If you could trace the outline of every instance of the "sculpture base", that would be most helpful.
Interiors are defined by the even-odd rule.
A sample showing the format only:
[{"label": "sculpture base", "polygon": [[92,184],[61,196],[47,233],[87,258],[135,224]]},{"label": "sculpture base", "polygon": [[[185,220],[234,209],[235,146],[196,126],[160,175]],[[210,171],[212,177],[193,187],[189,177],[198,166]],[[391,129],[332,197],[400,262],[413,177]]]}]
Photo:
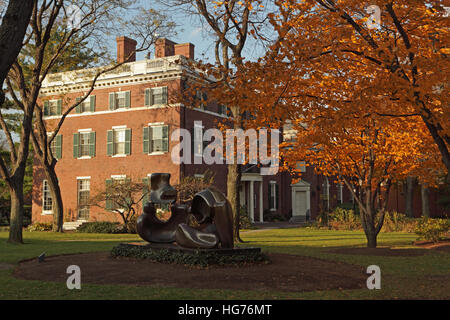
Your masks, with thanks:
[{"label": "sculpture base", "polygon": [[257,254],[261,253],[261,248],[252,247],[250,248],[217,248],[213,249],[191,248],[184,248],[179,246],[175,243],[141,243],[137,242],[135,243],[120,243],[119,246],[129,247],[130,248],[134,247],[146,250],[151,250],[155,251],[164,250],[168,250],[169,252],[189,254],[208,254],[212,253],[220,255],[234,255],[239,256],[246,255]]}]

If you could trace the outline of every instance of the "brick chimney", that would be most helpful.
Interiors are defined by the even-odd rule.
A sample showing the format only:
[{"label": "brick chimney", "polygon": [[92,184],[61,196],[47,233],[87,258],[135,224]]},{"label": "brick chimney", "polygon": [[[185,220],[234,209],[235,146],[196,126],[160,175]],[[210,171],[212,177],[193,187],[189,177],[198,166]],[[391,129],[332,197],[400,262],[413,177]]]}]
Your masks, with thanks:
[{"label": "brick chimney", "polygon": [[132,62],[136,61],[136,52],[135,54],[137,42],[134,40],[124,36],[120,37],[116,37],[117,46],[117,62],[120,63],[124,61],[128,58],[131,53],[132,55],[128,61]]},{"label": "brick chimney", "polygon": [[165,38],[161,38],[156,41],[155,48],[155,58],[167,57],[175,55],[182,55],[190,59],[194,59],[194,45],[190,43],[178,44],[172,41]]},{"label": "brick chimney", "polygon": [[195,46],[191,43],[185,43],[183,44],[177,44],[173,47],[175,47],[175,55],[182,55],[189,59],[194,60],[194,48]]},{"label": "brick chimney", "polygon": [[175,52],[175,48],[174,47],[175,43],[165,38],[160,38],[156,40],[155,47],[155,58],[159,58],[164,57],[173,56]]}]

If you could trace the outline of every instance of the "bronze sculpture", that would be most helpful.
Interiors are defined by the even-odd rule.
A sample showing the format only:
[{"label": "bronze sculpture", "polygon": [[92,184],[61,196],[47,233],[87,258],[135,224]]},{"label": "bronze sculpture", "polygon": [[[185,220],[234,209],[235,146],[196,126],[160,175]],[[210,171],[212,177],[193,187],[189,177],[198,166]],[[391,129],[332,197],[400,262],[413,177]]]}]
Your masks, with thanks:
[{"label": "bronze sculpture", "polygon": [[[214,248],[233,248],[233,216],[230,203],[220,191],[212,187],[202,190],[194,196],[191,207],[180,204],[175,204],[177,191],[169,184],[170,174],[166,173],[155,173],[150,176],[151,186],[150,201],[144,207],[144,213],[138,218],[137,225],[137,229],[140,237],[149,242],[164,243],[171,243],[176,241],[177,245],[187,248],[211,249]],[[156,204],[171,204],[171,218],[166,222],[159,220],[156,216]],[[199,228],[190,227],[187,223],[188,213],[192,214],[200,226]]]}]

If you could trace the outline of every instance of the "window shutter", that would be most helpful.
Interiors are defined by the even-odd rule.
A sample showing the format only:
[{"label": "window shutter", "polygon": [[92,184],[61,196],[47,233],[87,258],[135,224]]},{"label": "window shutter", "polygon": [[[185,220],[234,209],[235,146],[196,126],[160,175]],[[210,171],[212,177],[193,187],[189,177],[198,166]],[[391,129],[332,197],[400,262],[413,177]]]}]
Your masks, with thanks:
[{"label": "window shutter", "polygon": [[163,87],[162,90],[162,102],[163,104],[167,104],[168,102],[168,87],[166,86],[167,87]]},{"label": "window shutter", "polygon": [[163,126],[163,150],[164,152],[168,152],[169,151],[168,140],[168,126]]},{"label": "window shutter", "polygon": [[150,101],[151,103],[151,90],[152,89],[148,88],[146,89],[145,90],[145,106],[149,106],[151,105]]},{"label": "window shutter", "polygon": [[113,130],[108,130],[107,133],[107,154],[108,156],[112,156],[114,152],[113,143]]},{"label": "window shutter", "polygon": [[112,179],[106,179],[105,183],[106,187],[106,201],[105,206],[107,210],[111,210],[113,207],[113,203],[109,194],[109,192],[108,188],[112,185],[113,181]]},{"label": "window shutter", "polygon": [[62,135],[58,135],[55,137],[56,141],[56,146],[55,151],[56,155],[55,156],[57,160],[61,159],[62,157]]},{"label": "window shutter", "polygon": [[44,101],[44,116],[48,116],[49,114],[49,101]]},{"label": "window shutter", "polygon": [[131,104],[131,102],[130,91],[126,91],[125,94],[125,106],[126,108],[130,108]]},{"label": "window shutter", "polygon": [[[81,104],[78,104],[76,107],[76,113],[81,113]],[[75,102],[78,103],[79,103],[81,99],[80,97],[76,97]]]},{"label": "window shutter", "polygon": [[150,131],[149,133],[150,129],[149,127],[144,127],[143,130],[143,152],[146,154],[150,153],[149,147],[149,143],[150,139],[149,140]]},{"label": "window shutter", "polygon": [[275,209],[278,209],[279,207],[279,185],[277,184],[275,184]]},{"label": "window shutter", "polygon": [[57,115],[61,115],[62,113],[62,99],[58,99],[57,102]]},{"label": "window shutter", "polygon": [[79,146],[79,133],[74,133],[73,138],[73,156],[74,158],[78,158],[79,157],[79,153],[80,149]]},{"label": "window shutter", "polygon": [[142,207],[143,208],[147,202],[149,202],[150,199],[149,194],[150,196],[149,181],[149,177],[146,177],[142,179],[143,185],[144,185],[143,190]]},{"label": "window shutter", "polygon": [[131,153],[131,129],[126,129],[125,132],[125,153],[126,155],[130,155]]},{"label": "window shutter", "polygon": [[90,96],[90,112],[95,112],[96,102],[96,96],[94,95],[92,96]]},{"label": "window shutter", "polygon": [[109,110],[115,110],[116,108],[116,97],[115,93],[109,93]]},{"label": "window shutter", "polygon": [[95,153],[96,137],[96,133],[94,132],[90,132],[89,141],[90,142],[89,149],[89,153],[90,157],[95,157]]}]

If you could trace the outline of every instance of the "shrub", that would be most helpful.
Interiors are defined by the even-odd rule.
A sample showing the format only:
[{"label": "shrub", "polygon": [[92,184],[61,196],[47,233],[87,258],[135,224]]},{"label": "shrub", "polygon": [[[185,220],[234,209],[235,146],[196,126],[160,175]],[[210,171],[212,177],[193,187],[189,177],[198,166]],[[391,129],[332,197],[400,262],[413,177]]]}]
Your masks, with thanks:
[{"label": "shrub", "polygon": [[425,217],[422,217],[419,221],[415,230],[415,232],[419,237],[419,239],[423,239],[435,242],[437,242],[443,238],[445,234],[449,233],[450,223],[450,219],[433,219]]},{"label": "shrub", "polygon": [[83,223],[77,230],[78,232],[85,233],[108,233],[110,234],[123,233],[123,229],[118,222],[109,222],[103,221],[105,222],[91,222]]},{"label": "shrub", "polygon": [[239,218],[239,228],[242,229],[250,229],[252,226],[249,215],[246,209],[246,207],[241,206],[239,210],[240,217]]},{"label": "shrub", "polygon": [[383,226],[381,230],[383,232],[414,232],[417,224],[417,219],[407,217],[405,214],[399,213],[395,211],[391,212],[386,212],[385,215]]},{"label": "shrub", "polygon": [[287,218],[283,215],[281,215],[273,211],[271,211],[267,209],[265,209],[263,213],[264,221],[271,222],[276,222],[287,221]]},{"label": "shrub", "polygon": [[52,223],[39,223],[39,222],[28,226],[26,230],[30,232],[39,231],[51,231],[52,229]]},{"label": "shrub", "polygon": [[269,258],[264,254],[260,252],[257,252],[245,254],[237,254],[221,255],[213,252],[201,251],[197,250],[193,252],[172,251],[165,249],[154,250],[143,247],[132,246],[124,244],[120,244],[111,249],[111,257],[128,257],[140,259],[148,259],[152,261],[170,264],[173,263],[206,268],[210,265],[241,265],[251,263],[270,263]]},{"label": "shrub", "polygon": [[354,230],[361,229],[361,225],[359,216],[355,214],[353,210],[348,210],[338,207],[337,207],[329,217],[329,224],[332,229],[341,230]]}]

